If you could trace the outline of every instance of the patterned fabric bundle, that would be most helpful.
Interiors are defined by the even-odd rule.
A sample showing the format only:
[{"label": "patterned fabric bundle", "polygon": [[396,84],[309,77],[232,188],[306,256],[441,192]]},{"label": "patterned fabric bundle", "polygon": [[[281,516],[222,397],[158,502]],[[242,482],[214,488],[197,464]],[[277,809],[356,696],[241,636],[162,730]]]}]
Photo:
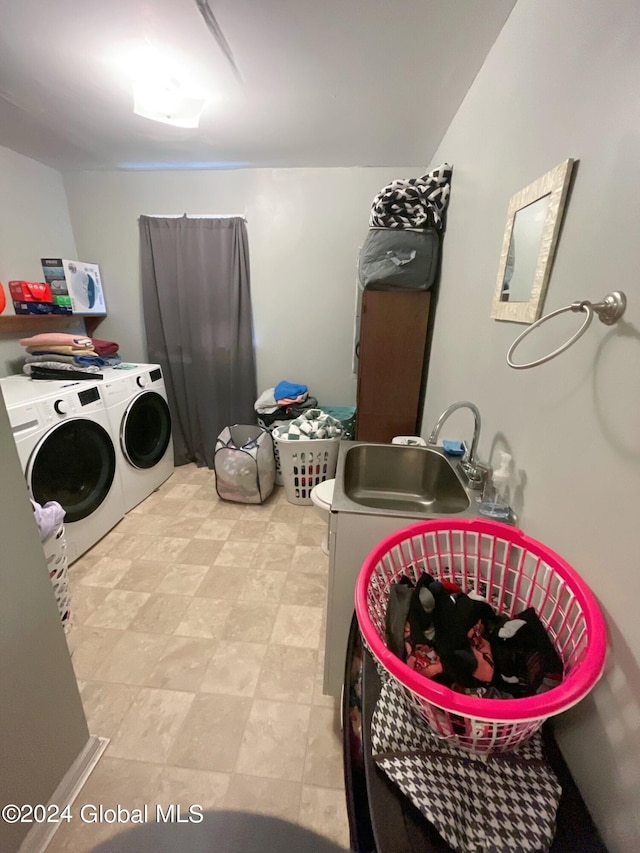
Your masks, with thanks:
[{"label": "patterned fabric bundle", "polygon": [[467,752],[437,737],[426,724],[413,713],[403,692],[392,678],[383,678],[381,692],[372,717],[372,745],[374,761],[433,825],[450,846],[463,853],[536,853],[549,850],[555,834],[555,819],[562,789],[543,754],[540,732],[512,752],[488,757]]},{"label": "patterned fabric bundle", "polygon": [[336,438],[342,434],[342,425],[340,421],[317,408],[308,410],[285,426],[275,427],[274,433],[278,439],[293,440],[322,439]]},{"label": "patterned fabric bundle", "polygon": [[449,202],[452,167],[446,163],[420,178],[402,179],[394,180],[380,191],[374,199],[372,206],[369,223],[370,227],[398,229],[423,229],[431,227],[442,231],[444,227],[444,215]]}]

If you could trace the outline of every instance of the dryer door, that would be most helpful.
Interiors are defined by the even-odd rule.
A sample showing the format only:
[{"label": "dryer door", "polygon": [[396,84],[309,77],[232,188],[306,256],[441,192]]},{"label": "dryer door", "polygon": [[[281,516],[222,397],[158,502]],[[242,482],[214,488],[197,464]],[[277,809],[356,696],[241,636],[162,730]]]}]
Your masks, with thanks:
[{"label": "dryer door", "polygon": [[111,437],[101,425],[85,418],[72,418],[61,423],[45,434],[32,453],[26,471],[27,481],[34,500],[41,504],[51,501],[58,501],[66,511],[65,522],[69,523],[79,521],[89,516],[100,506],[107,496],[114,480],[116,468],[116,454]]},{"label": "dryer door", "polygon": [[120,433],[121,446],[125,457],[132,466],[139,469],[149,469],[158,464],[165,454],[171,438],[171,417],[166,400],[159,394],[153,391],[148,391],[140,394],[129,403],[122,419]]}]

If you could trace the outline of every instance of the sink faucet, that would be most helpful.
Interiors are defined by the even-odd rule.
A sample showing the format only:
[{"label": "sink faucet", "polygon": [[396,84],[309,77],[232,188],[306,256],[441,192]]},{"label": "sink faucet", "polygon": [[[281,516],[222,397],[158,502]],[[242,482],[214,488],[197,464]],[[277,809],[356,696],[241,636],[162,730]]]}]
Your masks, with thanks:
[{"label": "sink faucet", "polygon": [[461,468],[467,479],[471,488],[477,489],[482,488],[489,469],[477,461],[476,455],[481,425],[481,418],[478,408],[472,403],[468,401],[459,401],[449,406],[439,417],[428,439],[428,445],[436,445],[441,428],[445,422],[453,412],[461,408],[468,408],[474,416],[474,430],[470,448],[460,463]]}]

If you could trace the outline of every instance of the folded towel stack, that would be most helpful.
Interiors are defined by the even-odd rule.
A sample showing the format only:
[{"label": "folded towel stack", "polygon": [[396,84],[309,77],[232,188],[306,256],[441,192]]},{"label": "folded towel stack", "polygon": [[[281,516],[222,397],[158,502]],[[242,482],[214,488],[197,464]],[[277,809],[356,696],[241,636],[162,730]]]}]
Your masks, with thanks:
[{"label": "folded towel stack", "polygon": [[101,368],[119,363],[118,344],[113,342],[96,340],[86,336],[62,333],[44,333],[20,340],[20,344],[26,348],[27,355],[22,371],[33,379],[41,380],[62,379],[102,379]]}]

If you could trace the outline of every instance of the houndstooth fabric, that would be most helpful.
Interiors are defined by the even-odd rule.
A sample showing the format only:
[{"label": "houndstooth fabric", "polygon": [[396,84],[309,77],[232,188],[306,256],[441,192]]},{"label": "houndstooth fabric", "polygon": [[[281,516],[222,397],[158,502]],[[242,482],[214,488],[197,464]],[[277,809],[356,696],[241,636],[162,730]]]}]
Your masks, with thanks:
[{"label": "houndstooth fabric", "polygon": [[372,743],[375,762],[435,827],[448,844],[462,853],[538,853],[549,850],[555,831],[555,817],[561,793],[556,777],[544,758],[540,733],[510,753],[487,757],[466,752],[438,738],[412,711],[403,692],[391,678],[385,678],[372,720]]},{"label": "houndstooth fabric", "polygon": [[452,172],[452,167],[446,163],[420,178],[394,180],[380,191],[373,200],[369,223],[370,227],[376,227],[396,229],[411,228],[435,228],[443,231],[444,221],[444,214],[448,205]]},{"label": "houndstooth fabric", "polygon": [[274,434],[277,438],[285,440],[330,439],[339,437],[342,433],[342,425],[340,421],[317,408],[308,410],[298,417],[275,429]]}]

